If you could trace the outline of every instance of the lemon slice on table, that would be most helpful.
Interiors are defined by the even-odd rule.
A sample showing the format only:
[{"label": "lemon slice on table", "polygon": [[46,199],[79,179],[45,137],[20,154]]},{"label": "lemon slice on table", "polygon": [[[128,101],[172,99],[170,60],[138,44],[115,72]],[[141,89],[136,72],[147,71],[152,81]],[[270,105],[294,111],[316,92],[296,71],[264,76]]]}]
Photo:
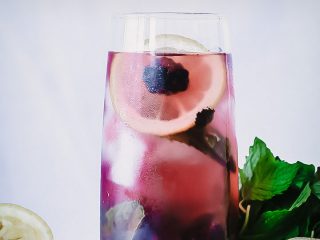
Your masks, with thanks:
[{"label": "lemon slice on table", "polygon": [[[145,53],[116,53],[113,58],[110,74],[110,93],[112,102],[115,110],[124,122],[134,129],[140,132],[161,136],[166,136],[187,130],[194,126],[197,113],[206,108],[213,108],[217,105],[224,94],[227,82],[225,59],[223,55],[210,56],[207,49],[202,45],[194,40],[182,36],[170,34],[161,34],[152,39],[145,41]],[[152,93],[148,88],[144,79],[146,68],[155,68],[154,61],[164,61],[166,66],[174,63],[188,72],[188,85],[186,89],[174,94],[164,94]],[[156,54],[148,52],[148,49],[153,49]],[[158,73],[151,75],[155,77]]]},{"label": "lemon slice on table", "polygon": [[51,231],[49,227],[45,221],[33,212],[27,209],[17,205],[11,204],[0,204],[0,239],[3,240],[53,240],[53,236]]},{"label": "lemon slice on table", "polygon": [[294,237],[296,238],[291,238],[288,240],[315,240],[319,238],[315,238],[301,237]]}]

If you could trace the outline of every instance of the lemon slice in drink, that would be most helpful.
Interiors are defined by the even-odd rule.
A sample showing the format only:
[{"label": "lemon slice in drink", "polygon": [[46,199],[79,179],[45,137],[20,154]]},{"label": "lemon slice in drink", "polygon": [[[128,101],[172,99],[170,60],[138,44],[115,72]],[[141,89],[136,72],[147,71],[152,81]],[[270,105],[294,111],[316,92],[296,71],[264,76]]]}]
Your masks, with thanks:
[{"label": "lemon slice in drink", "polygon": [[53,240],[53,236],[51,231],[49,227],[45,221],[37,215],[31,211],[27,209],[17,205],[11,204],[0,204],[0,240],[17,240],[15,239],[23,240]]},{"label": "lemon slice in drink", "polygon": [[[153,39],[147,40],[145,49],[155,49],[156,54],[147,51],[144,53],[114,53],[112,63],[110,69],[110,92],[111,98],[114,108],[123,121],[132,128],[140,132],[161,136],[166,136],[187,130],[194,126],[197,113],[206,108],[215,108],[224,94],[227,82],[225,58],[224,54],[207,54],[208,50],[202,45],[194,40],[182,36],[166,34],[157,36]],[[174,94],[164,94],[152,93],[146,86],[144,78],[145,69],[153,65],[156,60],[162,61],[173,62],[188,71],[188,85],[185,90]]]}]

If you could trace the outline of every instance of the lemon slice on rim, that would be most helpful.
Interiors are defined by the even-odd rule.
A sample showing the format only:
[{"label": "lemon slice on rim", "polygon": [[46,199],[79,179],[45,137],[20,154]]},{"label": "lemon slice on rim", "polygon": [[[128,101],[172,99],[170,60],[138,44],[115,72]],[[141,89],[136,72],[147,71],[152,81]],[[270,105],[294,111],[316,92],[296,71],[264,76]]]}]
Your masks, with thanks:
[{"label": "lemon slice on rim", "polygon": [[23,240],[53,240],[53,236],[51,231],[49,227],[45,221],[33,212],[27,209],[17,205],[11,204],[0,204],[0,240],[17,240],[15,239]]},{"label": "lemon slice on rim", "polygon": [[205,46],[198,42],[190,38],[175,34],[160,34],[155,36],[155,38],[147,39],[145,40],[144,49],[146,51],[166,52],[175,53],[193,53],[205,53],[210,51],[205,47]]},{"label": "lemon slice on rim", "polygon": [[[206,108],[215,108],[224,94],[227,82],[227,77],[225,59],[224,54],[207,54],[208,50],[202,45],[194,40],[182,36],[170,34],[162,34],[145,42],[145,49],[155,49],[156,54],[147,51],[144,53],[115,53],[111,64],[110,79],[110,93],[113,106],[120,118],[132,128],[140,132],[161,136],[170,135],[187,130],[194,126],[197,113]],[[153,64],[156,59],[165,58],[163,57],[172,59],[176,63],[184,67],[188,72],[189,83],[188,88],[184,91],[172,95],[150,93],[147,88],[143,78],[145,68]]]}]

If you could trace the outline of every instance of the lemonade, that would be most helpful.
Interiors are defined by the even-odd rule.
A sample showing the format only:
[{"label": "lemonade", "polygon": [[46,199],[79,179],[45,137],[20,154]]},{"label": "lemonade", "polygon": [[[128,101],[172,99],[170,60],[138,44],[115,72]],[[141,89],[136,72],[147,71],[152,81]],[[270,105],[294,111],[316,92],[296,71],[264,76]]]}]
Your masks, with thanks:
[{"label": "lemonade", "polygon": [[224,53],[198,52],[177,52],[169,48],[153,52],[110,52],[108,59],[107,86],[105,103],[102,160],[101,183],[101,240],[192,240],[235,239],[238,198],[237,163],[237,147],[234,129],[234,119],[233,115],[234,95],[231,71],[231,56]]}]

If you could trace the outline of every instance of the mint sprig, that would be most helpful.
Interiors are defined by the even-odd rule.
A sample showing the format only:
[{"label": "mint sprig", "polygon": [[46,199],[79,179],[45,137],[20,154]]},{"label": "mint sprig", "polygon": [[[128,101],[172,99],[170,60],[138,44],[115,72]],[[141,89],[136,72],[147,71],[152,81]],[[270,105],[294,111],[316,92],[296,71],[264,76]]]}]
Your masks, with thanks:
[{"label": "mint sprig", "polygon": [[240,174],[241,186],[240,192],[241,196],[240,209],[242,210],[241,219],[242,230],[241,228],[239,239],[247,240],[282,240],[294,237],[320,237],[320,171],[315,172],[315,167],[301,162],[290,164],[273,155],[271,151],[261,139],[255,138],[253,146],[250,147],[249,154],[243,169],[240,169]]}]

